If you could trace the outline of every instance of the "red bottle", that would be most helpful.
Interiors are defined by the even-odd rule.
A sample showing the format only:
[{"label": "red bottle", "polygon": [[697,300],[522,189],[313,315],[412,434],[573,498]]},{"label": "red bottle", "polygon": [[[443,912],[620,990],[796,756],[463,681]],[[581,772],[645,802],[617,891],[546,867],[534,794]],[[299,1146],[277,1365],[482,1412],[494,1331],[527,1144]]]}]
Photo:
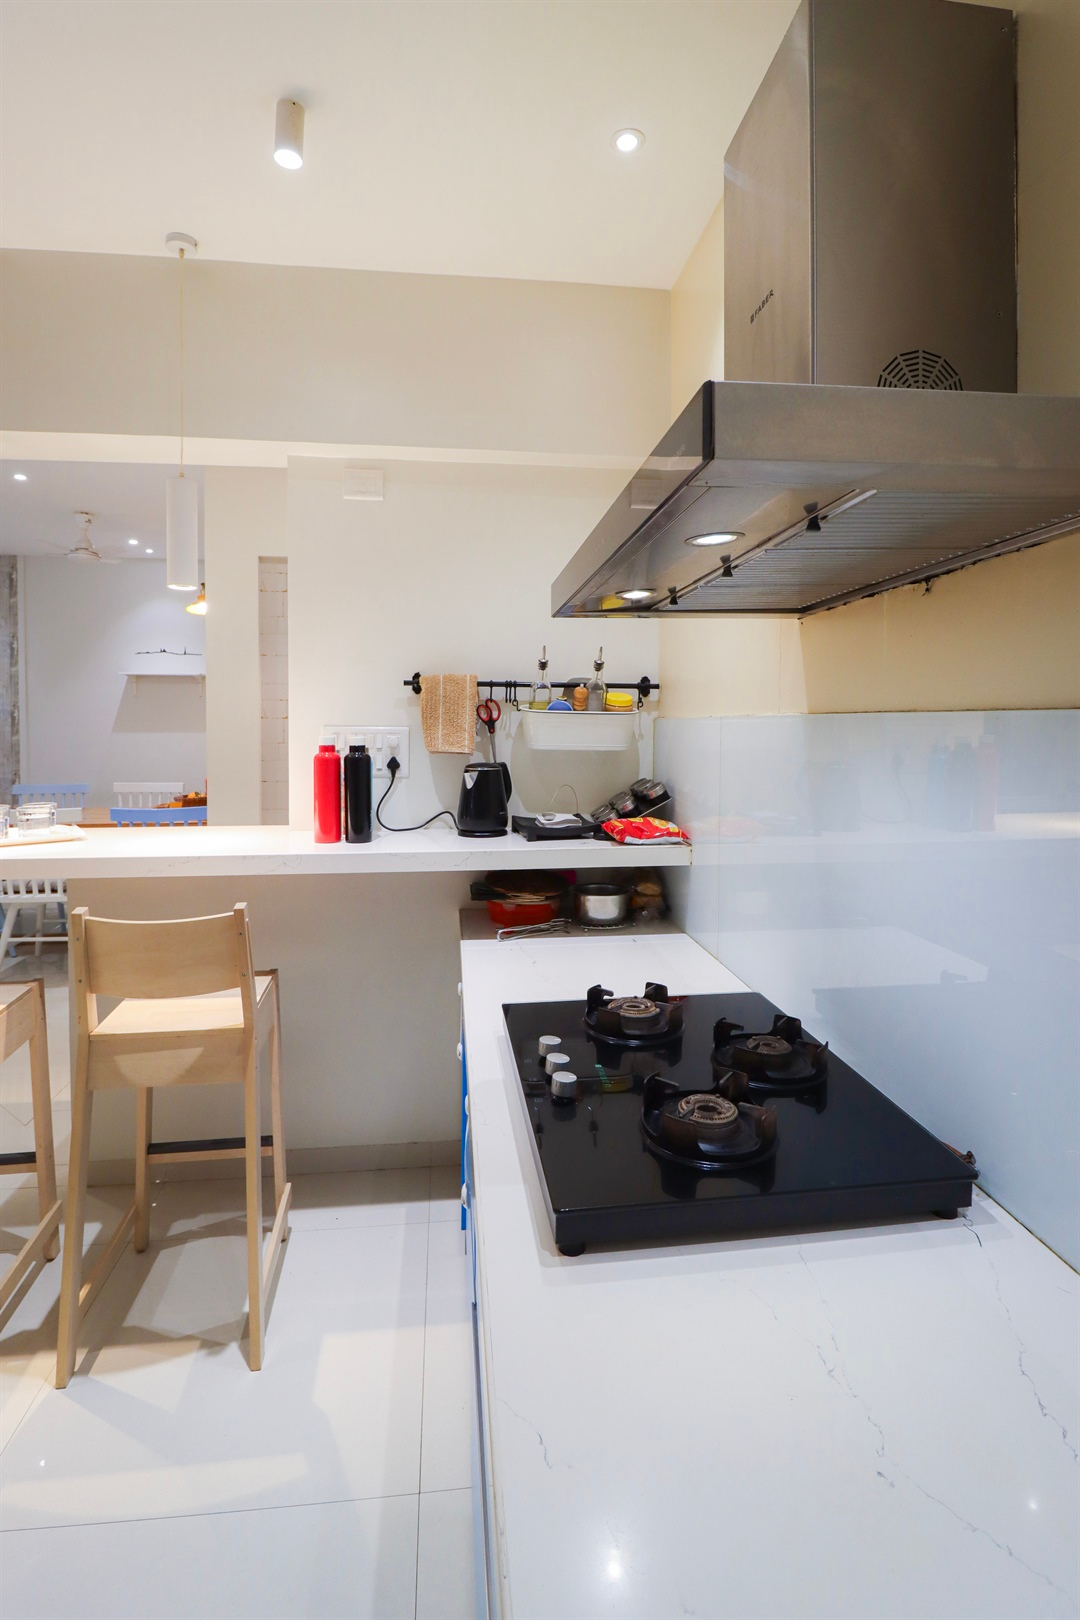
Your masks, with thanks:
[{"label": "red bottle", "polygon": [[342,834],[341,763],[334,739],[329,736],[320,739],[319,749],[314,759],[314,841],[321,843],[340,843]]}]

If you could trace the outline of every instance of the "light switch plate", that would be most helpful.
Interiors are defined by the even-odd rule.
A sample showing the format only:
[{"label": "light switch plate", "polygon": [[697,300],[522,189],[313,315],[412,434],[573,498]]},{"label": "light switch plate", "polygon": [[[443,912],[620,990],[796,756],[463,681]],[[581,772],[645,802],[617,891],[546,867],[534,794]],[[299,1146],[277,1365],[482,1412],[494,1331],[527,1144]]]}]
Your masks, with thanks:
[{"label": "light switch plate", "polygon": [[361,743],[367,747],[372,757],[374,777],[388,778],[387,759],[397,756],[402,767],[397,776],[407,779],[410,768],[410,734],[408,725],[375,727],[356,724],[328,723],[323,726],[323,735],[334,737],[339,753],[346,754],[351,743]]}]

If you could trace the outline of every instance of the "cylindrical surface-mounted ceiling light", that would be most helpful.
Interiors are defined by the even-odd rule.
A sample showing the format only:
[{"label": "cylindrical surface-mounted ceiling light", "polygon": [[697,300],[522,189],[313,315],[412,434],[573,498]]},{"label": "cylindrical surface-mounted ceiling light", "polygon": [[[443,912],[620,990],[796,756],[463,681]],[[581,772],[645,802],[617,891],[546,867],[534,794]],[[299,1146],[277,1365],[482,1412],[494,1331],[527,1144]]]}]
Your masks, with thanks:
[{"label": "cylindrical surface-mounted ceiling light", "polygon": [[194,591],[199,588],[200,578],[198,551],[198,485],[196,480],[181,475],[166,480],[166,547],[167,581],[169,588],[182,591]]},{"label": "cylindrical surface-mounted ceiling light", "polygon": [[274,157],[276,162],[284,168],[292,170],[299,169],[303,163],[303,147],[305,108],[293,99],[283,98],[277,102],[275,126]]}]

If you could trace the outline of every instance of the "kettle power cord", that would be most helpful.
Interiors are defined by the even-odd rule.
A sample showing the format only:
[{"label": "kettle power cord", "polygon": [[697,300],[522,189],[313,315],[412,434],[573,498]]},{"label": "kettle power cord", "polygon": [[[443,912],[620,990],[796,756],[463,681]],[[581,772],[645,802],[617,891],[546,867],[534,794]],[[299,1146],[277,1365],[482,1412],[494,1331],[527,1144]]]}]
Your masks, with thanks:
[{"label": "kettle power cord", "polygon": [[400,762],[394,755],[387,760],[387,768],[390,780],[376,806],[375,815],[379,826],[388,831],[403,832],[423,829],[442,817],[447,816],[453,821],[456,830],[460,830],[454,813],[449,810],[440,810],[423,822],[409,827],[391,827],[382,819],[381,808],[394,785],[401,767]]}]

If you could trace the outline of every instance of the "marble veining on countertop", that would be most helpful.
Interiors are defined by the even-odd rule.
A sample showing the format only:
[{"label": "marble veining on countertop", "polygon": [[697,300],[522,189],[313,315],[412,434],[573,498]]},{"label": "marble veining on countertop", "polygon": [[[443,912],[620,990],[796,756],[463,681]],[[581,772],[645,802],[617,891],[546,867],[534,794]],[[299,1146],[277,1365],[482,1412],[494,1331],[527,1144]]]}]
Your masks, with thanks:
[{"label": "marble veining on countertop", "polygon": [[597,979],[624,994],[657,977],[678,994],[744,988],[726,969],[684,936],[465,943],[462,950],[488,1404],[502,1601],[515,1620],[580,1620],[606,1614],[653,1620],[689,1615],[716,1620],[1028,1620],[1080,1613],[1076,1555],[1080,1476],[1077,1386],[1080,1278],[985,1194],[958,1221],[915,1220],[674,1246],[596,1250],[571,1260],[556,1253],[532,1165],[500,1005],[505,1001],[577,997]]}]

